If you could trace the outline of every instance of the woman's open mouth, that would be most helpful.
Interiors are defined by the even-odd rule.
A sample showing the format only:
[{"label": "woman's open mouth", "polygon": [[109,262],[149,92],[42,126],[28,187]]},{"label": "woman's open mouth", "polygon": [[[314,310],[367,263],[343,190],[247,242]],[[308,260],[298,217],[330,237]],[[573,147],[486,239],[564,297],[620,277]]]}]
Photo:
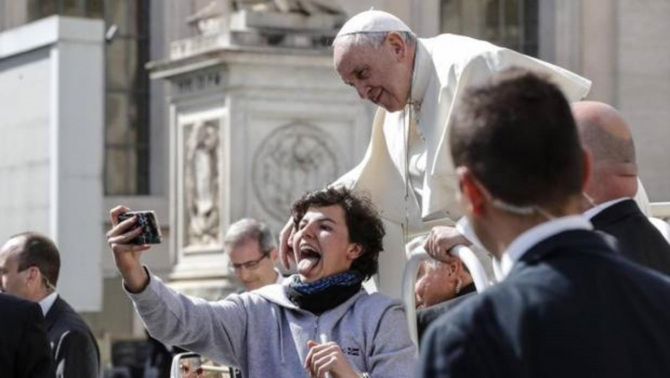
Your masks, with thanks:
[{"label": "woman's open mouth", "polygon": [[314,248],[308,245],[300,246],[299,258],[297,266],[298,273],[302,275],[308,275],[318,264],[322,259],[321,253]]}]

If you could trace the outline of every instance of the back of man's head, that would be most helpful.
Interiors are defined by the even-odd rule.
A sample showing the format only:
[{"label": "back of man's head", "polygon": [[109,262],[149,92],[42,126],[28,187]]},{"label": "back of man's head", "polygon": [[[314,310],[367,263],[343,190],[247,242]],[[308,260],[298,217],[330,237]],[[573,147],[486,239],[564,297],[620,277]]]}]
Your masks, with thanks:
[{"label": "back of man's head", "polygon": [[18,253],[18,271],[22,271],[32,266],[36,266],[40,271],[43,277],[47,280],[49,284],[55,287],[58,282],[60,267],[60,259],[59,252],[54,242],[45,235],[35,232],[25,232],[12,236],[10,239],[20,238],[23,244],[22,250]]},{"label": "back of man's head", "polygon": [[466,166],[488,190],[492,196],[505,203],[517,206],[538,206],[547,210],[560,209],[570,197],[581,193],[585,170],[583,156],[575,123],[568,103],[558,87],[542,77],[529,71],[513,68],[498,74],[480,86],[471,88],[457,108],[456,121],[450,131],[450,144],[454,166]]},{"label": "back of man's head", "polygon": [[584,149],[588,151],[592,158],[593,166],[585,191],[597,204],[624,197],[634,197],[637,191],[637,168],[634,142],[630,131],[625,121],[616,109],[604,103],[588,101],[573,103],[572,109],[579,131],[580,138]]}]

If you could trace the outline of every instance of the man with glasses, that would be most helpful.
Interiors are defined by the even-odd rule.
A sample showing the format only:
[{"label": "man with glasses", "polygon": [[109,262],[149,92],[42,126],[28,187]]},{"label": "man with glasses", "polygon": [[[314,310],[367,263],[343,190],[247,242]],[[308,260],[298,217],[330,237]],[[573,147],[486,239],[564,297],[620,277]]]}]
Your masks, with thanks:
[{"label": "man with glasses", "polygon": [[267,225],[254,219],[246,218],[231,225],[228,230],[224,239],[224,247],[229,256],[231,270],[246,290],[250,291],[275,283],[281,283],[283,279],[275,264],[278,257],[278,252],[271,232]]},{"label": "man with glasses", "polygon": [[100,370],[100,360],[98,347],[93,335],[81,316],[75,312],[69,304],[59,296],[56,290],[60,267],[59,251],[53,241],[43,235],[32,232],[25,232],[11,237],[0,250],[0,282],[4,291],[9,294],[38,303],[45,318],[47,334],[53,355],[55,375],[59,378],[67,378],[80,377],[84,378],[98,377]]}]

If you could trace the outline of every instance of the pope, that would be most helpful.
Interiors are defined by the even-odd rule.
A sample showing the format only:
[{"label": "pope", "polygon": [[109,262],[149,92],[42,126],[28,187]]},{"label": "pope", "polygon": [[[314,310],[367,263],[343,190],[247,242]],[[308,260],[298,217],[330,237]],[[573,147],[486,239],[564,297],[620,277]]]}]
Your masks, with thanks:
[{"label": "pope", "polygon": [[[466,87],[482,83],[494,73],[515,66],[531,70],[549,79],[558,86],[569,101],[577,101],[585,97],[590,88],[590,81],[569,71],[548,63],[487,42],[451,34],[444,34],[425,39],[416,37],[409,27],[396,17],[383,11],[369,10],[352,17],[340,30],[333,43],[333,64],[344,83],[354,88],[362,99],[370,101],[379,107],[373,121],[370,143],[363,159],[357,166],[334,183],[367,193],[381,213],[387,232],[384,242],[385,253],[380,255],[380,266],[377,287],[386,294],[398,297],[404,257],[404,246],[411,238],[437,230],[439,226],[450,226],[461,217],[456,196],[458,189],[448,144],[448,131],[451,126],[453,109],[457,107]],[[291,254],[288,240],[293,231],[290,221],[280,235],[280,254],[283,264],[288,267]]]}]

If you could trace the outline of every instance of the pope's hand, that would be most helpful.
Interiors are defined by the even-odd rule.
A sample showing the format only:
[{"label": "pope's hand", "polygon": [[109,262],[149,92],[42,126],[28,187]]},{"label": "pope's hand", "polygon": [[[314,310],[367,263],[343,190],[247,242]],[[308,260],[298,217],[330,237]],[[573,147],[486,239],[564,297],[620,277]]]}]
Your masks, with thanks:
[{"label": "pope's hand", "polygon": [[130,241],[139,235],[143,231],[140,227],[130,230],[131,226],[137,222],[137,217],[132,217],[120,223],[118,218],[120,214],[130,211],[128,207],[118,206],[110,211],[110,217],[112,224],[112,228],[107,234],[107,241],[113,253],[115,263],[124,280],[124,283],[127,289],[132,292],[140,292],[145,288],[149,280],[148,276],[140,261],[140,253],[150,249],[150,245],[141,245],[129,244]]},{"label": "pope's hand", "polygon": [[469,246],[473,244],[453,227],[438,226],[433,228],[424,243],[423,247],[432,258],[447,263],[453,262],[455,258],[450,253],[452,248],[459,245]]}]

